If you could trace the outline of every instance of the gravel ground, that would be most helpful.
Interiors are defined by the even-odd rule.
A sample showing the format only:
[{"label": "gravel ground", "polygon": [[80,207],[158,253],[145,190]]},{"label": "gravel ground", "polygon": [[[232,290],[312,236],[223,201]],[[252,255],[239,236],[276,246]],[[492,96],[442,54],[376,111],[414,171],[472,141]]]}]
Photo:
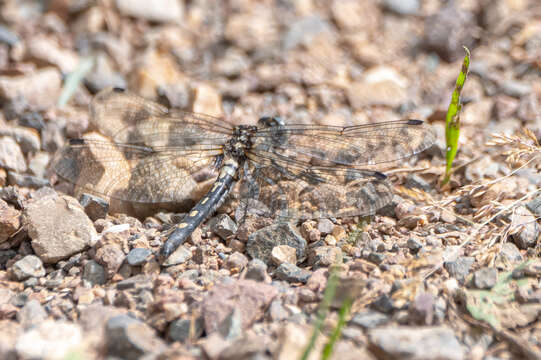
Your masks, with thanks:
[{"label": "gravel ground", "polygon": [[[354,297],[351,313],[334,348],[333,359],[541,359],[540,163],[541,111],[541,6],[535,0],[453,1],[383,0],[379,1],[133,0],[3,0],[0,9],[0,359],[299,359],[309,340],[332,266],[340,277],[338,291],[310,359],[317,359],[339,318],[335,309],[346,295]],[[439,137],[432,148],[386,172],[396,189],[393,201],[371,218],[324,219],[286,225],[260,218],[237,225],[234,206],[228,201],[162,265],[155,254],[164,240],[163,232],[182,217],[165,209],[109,203],[90,195],[75,198],[70,185],[58,180],[48,169],[54,154],[68,140],[94,130],[88,107],[94,93],[111,86],[122,87],[167,106],[223,117],[233,124],[254,124],[261,115],[280,115],[287,123],[349,125],[406,118],[425,119]],[[459,151],[450,183],[442,187],[445,158],[445,114],[464,54],[463,44],[472,51],[472,64],[463,94]],[[72,82],[78,85],[65,105],[59,103]]]}]

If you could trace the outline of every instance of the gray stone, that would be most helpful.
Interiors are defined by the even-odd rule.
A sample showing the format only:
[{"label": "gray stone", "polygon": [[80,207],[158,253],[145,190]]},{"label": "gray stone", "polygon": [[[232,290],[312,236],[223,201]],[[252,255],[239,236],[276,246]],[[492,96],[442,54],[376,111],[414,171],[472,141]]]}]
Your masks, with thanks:
[{"label": "gray stone", "polygon": [[425,180],[423,178],[416,174],[409,174],[406,178],[404,185],[409,188],[417,188],[422,190],[426,192],[430,192],[432,188],[432,186]]},{"label": "gray stone", "polygon": [[429,325],[433,324],[435,313],[435,303],[436,299],[433,294],[427,293],[422,293],[417,295],[415,299],[409,308],[410,320],[416,323],[423,325]]},{"label": "gray stone", "polygon": [[94,92],[98,92],[108,87],[126,88],[127,83],[123,75],[115,70],[108,56],[102,53],[98,55],[93,69],[85,78],[85,83],[88,87],[88,88]]},{"label": "gray stone", "polygon": [[523,249],[524,250],[535,246],[540,233],[540,227],[535,216],[524,206],[516,207],[513,223],[521,225],[519,232],[512,235],[512,239],[519,249]]},{"label": "gray stone", "polygon": [[83,193],[79,200],[80,203],[83,207],[86,213],[92,221],[96,221],[98,219],[104,219],[109,211],[109,203],[105,200],[99,197],[95,196],[91,194]]},{"label": "gray stone", "polygon": [[505,94],[512,97],[519,98],[528,94],[532,93],[532,87],[530,83],[510,79],[502,81],[501,85],[500,85],[503,92]]},{"label": "gray stone", "polygon": [[374,328],[385,324],[390,321],[390,317],[378,311],[370,310],[366,310],[355,314],[350,320],[350,324],[354,324],[363,328],[368,329]]},{"label": "gray stone", "polygon": [[395,311],[395,306],[392,299],[388,296],[390,295],[384,293],[375,300],[370,304],[370,307],[375,310],[386,314],[390,314],[394,309]]},{"label": "gray stone", "polygon": [[101,285],[105,284],[107,279],[105,269],[100,264],[93,260],[89,260],[84,266],[83,275],[83,280],[87,281],[93,285]]},{"label": "gray stone", "polygon": [[541,215],[541,196],[538,196],[526,204],[526,206],[536,217],[540,217]]},{"label": "gray stone", "polygon": [[523,261],[523,257],[519,250],[515,244],[510,242],[507,242],[502,245],[500,252],[496,256],[495,262],[495,266],[504,269],[506,269],[508,265],[519,263]]},{"label": "gray stone", "polygon": [[328,267],[335,264],[341,264],[343,261],[343,257],[341,249],[339,247],[329,246],[317,246],[309,251],[308,256],[308,265],[313,267],[314,270],[323,267]]},{"label": "gray stone", "polygon": [[220,323],[218,327],[218,331],[224,339],[228,340],[232,340],[238,338],[242,333],[242,312],[238,308],[234,308],[226,318]]},{"label": "gray stone", "polygon": [[28,255],[20,260],[14,263],[10,269],[11,274],[14,279],[20,281],[26,280],[30,277],[40,277],[45,276],[45,270],[42,263],[41,259],[34,255]]},{"label": "gray stone", "polygon": [[402,326],[396,327],[391,327],[370,329],[368,333],[369,342],[369,346],[377,358],[386,358],[416,360],[434,359],[445,360],[460,360],[465,359],[464,350],[458,341],[454,333],[451,329],[444,327],[412,327]]},{"label": "gray stone", "polygon": [[152,255],[152,251],[150,249],[144,248],[135,248],[131,250],[130,251],[127,256],[126,259],[129,265],[134,266],[139,266],[147,262],[147,261],[150,257]]},{"label": "gray stone", "polygon": [[473,257],[460,257],[454,261],[449,261],[444,263],[444,268],[448,271],[450,276],[457,279],[459,281],[463,281],[465,277],[469,274],[471,267],[475,260]]},{"label": "gray stone", "polygon": [[471,32],[466,30],[469,24],[475,22],[473,14],[467,10],[459,8],[453,3],[448,3],[443,6],[435,13],[425,18],[425,35],[424,46],[429,49],[434,51],[442,58],[448,61],[453,61],[454,59],[461,58],[464,54],[463,45],[471,49],[474,42]]},{"label": "gray stone", "polygon": [[140,290],[144,289],[150,290],[154,287],[152,278],[149,276],[144,274],[140,274],[128,278],[117,283],[115,287],[119,290],[137,289]]},{"label": "gray stone", "polygon": [[120,315],[111,318],[106,322],[105,333],[107,352],[108,356],[117,356],[123,359],[139,359],[146,355],[159,353],[165,349],[165,345],[161,339],[157,337],[154,330],[144,323],[127,315]]},{"label": "gray stone", "polygon": [[40,152],[39,151],[41,147],[41,142],[39,134],[35,129],[21,126],[8,126],[0,129],[0,136],[7,136],[12,138],[17,143],[24,154],[32,153],[36,153],[45,155],[48,159],[49,155],[48,153]]},{"label": "gray stone", "polygon": [[193,325],[193,333],[190,333],[192,328],[192,321],[189,319],[178,319],[173,321],[169,326],[167,333],[170,340],[174,341],[178,341],[182,343],[186,342],[188,340],[196,340],[200,338],[203,334],[204,328],[203,317],[197,317]]},{"label": "gray stone", "polygon": [[271,303],[269,307],[268,313],[272,321],[276,322],[284,320],[288,318],[289,317],[289,313],[283,305],[281,300],[280,299],[276,299],[271,302]]},{"label": "gray stone", "polygon": [[238,228],[234,221],[226,214],[221,214],[214,217],[209,220],[209,225],[212,232],[216,234],[221,238],[225,240],[230,236],[236,233]]},{"label": "gray stone", "polygon": [[32,299],[28,301],[23,307],[17,314],[17,321],[26,329],[39,324],[44,321],[47,317],[47,313],[45,310],[37,300]]},{"label": "gray stone", "polygon": [[47,186],[50,186],[49,180],[38,177],[30,175],[22,174],[17,173],[9,170],[8,175],[8,183],[11,185],[15,185],[19,187],[24,187],[36,189]]},{"label": "gray stone", "polygon": [[274,274],[277,279],[286,281],[292,283],[306,283],[311,276],[311,272],[300,268],[294,264],[287,263],[283,263],[275,270]]},{"label": "gray stone", "polygon": [[300,19],[299,21],[292,23],[282,40],[282,45],[285,50],[289,50],[294,48],[301,44],[306,46],[318,35],[323,32],[328,32],[330,29],[329,24],[319,16],[311,16]]},{"label": "gray stone", "polygon": [[328,219],[324,218],[318,220],[317,228],[323,236],[324,235],[331,234],[334,227],[334,224]]},{"label": "gray stone", "polygon": [[243,330],[247,329],[255,321],[263,316],[265,311],[273,299],[278,296],[278,289],[273,286],[259,282],[244,279],[227,283],[216,284],[204,298],[202,306],[206,334],[210,334],[219,330],[220,326],[223,322],[231,313],[234,309],[238,309],[241,313],[240,317]]},{"label": "gray stone", "polygon": [[235,252],[228,257],[226,261],[225,266],[228,270],[236,269],[240,272],[241,271],[245,268],[248,263],[248,258],[244,255],[238,252]]},{"label": "gray stone", "polygon": [[420,9],[420,4],[419,0],[383,0],[383,4],[387,9],[400,15],[414,15],[418,13]]},{"label": "gray stone", "polygon": [[418,253],[422,248],[423,246],[417,239],[413,238],[409,238],[407,241],[407,244],[406,244],[409,250],[414,254]]},{"label": "gray stone", "polygon": [[367,257],[367,260],[377,265],[379,265],[383,263],[385,259],[385,254],[380,253],[370,252]]},{"label": "gray stone", "polygon": [[272,259],[271,254],[274,247],[278,245],[288,245],[296,249],[297,257],[297,261],[302,262],[306,257],[306,249],[307,243],[305,239],[297,233],[295,229],[288,223],[278,223],[280,224],[271,225],[257,231],[250,235],[246,247],[247,253],[253,258],[261,259],[263,261],[267,264],[272,264]]},{"label": "gray stone", "polygon": [[64,274],[62,270],[56,270],[52,272],[48,274],[47,273],[47,278],[45,282],[45,286],[49,289],[54,289],[61,285],[63,283],[64,279]]},{"label": "gray stone", "polygon": [[16,45],[20,40],[16,33],[15,33],[10,29],[4,25],[0,25],[0,43],[2,43],[6,44],[10,46]]},{"label": "gray stone", "polygon": [[23,154],[19,146],[13,138],[6,136],[2,136],[0,139],[0,167],[6,170],[11,170],[20,173],[25,172],[27,168],[26,162]]},{"label": "gray stone", "polygon": [[185,263],[187,261],[192,258],[192,253],[190,249],[184,245],[180,245],[163,263],[162,265],[165,266],[171,266]]},{"label": "gray stone", "polygon": [[62,196],[50,195],[29,203],[23,214],[25,223],[28,230],[28,234],[32,240],[31,244],[37,255],[46,263],[53,263],[63,259],[69,258],[73,254],[80,252],[86,248],[93,245],[97,239],[97,233],[90,219],[88,218],[80,204],[74,198],[67,196]]},{"label": "gray stone", "polygon": [[245,276],[246,279],[251,279],[256,281],[263,282],[267,281],[270,277],[267,273],[267,266],[264,262],[259,259],[254,259],[249,262]]},{"label": "gray stone", "polygon": [[38,178],[45,178],[48,164],[50,163],[51,157],[48,152],[38,152],[32,156],[29,162],[28,167],[29,171]]},{"label": "gray stone", "polygon": [[0,250],[0,269],[5,270],[6,266],[6,263],[11,259],[17,255],[17,252],[11,249],[7,249],[9,250]]},{"label": "gray stone", "polygon": [[486,289],[484,290],[490,289],[497,283],[498,279],[498,273],[497,269],[490,267],[486,267],[478,270],[474,273],[473,279],[473,283],[476,288],[481,289]]}]

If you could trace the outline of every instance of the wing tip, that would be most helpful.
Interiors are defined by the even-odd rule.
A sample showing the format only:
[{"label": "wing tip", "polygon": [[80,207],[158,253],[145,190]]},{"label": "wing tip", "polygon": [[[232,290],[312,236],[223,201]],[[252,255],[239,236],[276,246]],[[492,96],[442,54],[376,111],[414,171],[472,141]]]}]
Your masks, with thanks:
[{"label": "wing tip", "polygon": [[85,140],[80,138],[75,138],[77,139],[69,139],[68,145],[69,144],[71,146],[83,145],[85,144]]},{"label": "wing tip", "polygon": [[407,124],[410,125],[421,125],[425,122],[423,120],[413,119],[408,119]]},{"label": "wing tip", "polygon": [[387,175],[381,172],[377,171],[375,171],[374,174],[375,178],[379,180],[385,180],[389,177]]}]

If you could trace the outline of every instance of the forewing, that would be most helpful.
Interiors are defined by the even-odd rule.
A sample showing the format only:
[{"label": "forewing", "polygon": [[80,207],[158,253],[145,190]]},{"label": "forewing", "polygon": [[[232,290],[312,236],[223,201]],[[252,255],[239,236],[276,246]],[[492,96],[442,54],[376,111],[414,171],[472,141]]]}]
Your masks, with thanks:
[{"label": "forewing", "polygon": [[80,139],[73,140],[60,151],[53,162],[53,169],[62,178],[89,192],[124,201],[151,203],[182,202],[207,190],[200,187],[206,187],[213,182],[217,174],[214,168],[215,157],[220,155],[222,151],[220,148],[213,150],[209,148],[204,151],[182,147],[162,149],[156,150],[150,147],[113,143],[98,133],[91,133]]},{"label": "forewing", "polygon": [[129,144],[155,147],[192,147],[200,145],[219,145],[225,143],[229,138],[232,132],[232,127],[222,119],[200,114],[178,111],[171,111],[161,105],[120,89],[107,88],[94,97],[90,106],[91,119],[92,123],[97,130],[117,143]]},{"label": "forewing", "polygon": [[373,214],[380,208],[389,203],[392,197],[391,185],[385,180],[385,176],[377,172],[337,167],[322,167],[318,166],[304,167],[291,165],[286,169],[279,163],[267,166],[260,166],[252,163],[250,173],[244,181],[241,191],[241,201],[240,208],[246,208],[245,213],[255,213],[262,216],[280,219],[305,219],[335,217],[363,216]]},{"label": "forewing", "polygon": [[397,121],[378,123],[347,127],[296,125],[277,126],[259,129],[254,140],[254,145],[250,151],[254,154],[254,161],[265,164],[276,157],[314,166],[333,166],[338,165],[359,168],[365,168],[369,166],[396,162],[421,152],[433,144],[435,140],[435,134],[420,120],[401,120]]}]

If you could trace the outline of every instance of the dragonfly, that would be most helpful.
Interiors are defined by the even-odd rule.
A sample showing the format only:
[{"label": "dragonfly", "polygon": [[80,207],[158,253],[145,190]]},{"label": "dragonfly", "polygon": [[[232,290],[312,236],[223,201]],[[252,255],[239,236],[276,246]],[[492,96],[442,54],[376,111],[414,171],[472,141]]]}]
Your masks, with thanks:
[{"label": "dragonfly", "polygon": [[283,221],[360,216],[371,215],[391,201],[393,188],[380,168],[420,153],[435,142],[435,134],[423,121],[410,119],[366,124],[346,127],[325,125],[287,124],[279,117],[261,117],[255,125],[233,125],[221,118],[170,109],[119,88],[108,88],[96,94],[90,105],[91,122],[98,131],[85,134],[82,138],[69,140],[53,160],[53,169],[59,176],[85,191],[118,200],[139,203],[185,203],[192,208],[169,233],[160,250],[160,257],[167,258],[221,205],[234,188],[238,202],[236,211],[246,216],[253,214]]}]

